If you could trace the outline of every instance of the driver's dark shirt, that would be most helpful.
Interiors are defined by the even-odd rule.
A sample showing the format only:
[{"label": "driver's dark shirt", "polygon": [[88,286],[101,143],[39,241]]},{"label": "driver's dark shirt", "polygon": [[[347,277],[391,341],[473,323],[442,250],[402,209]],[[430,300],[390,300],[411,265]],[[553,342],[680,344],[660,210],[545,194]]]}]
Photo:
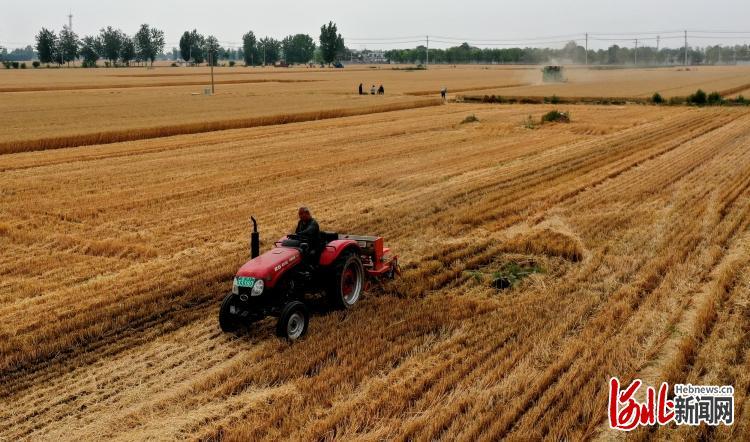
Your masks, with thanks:
[{"label": "driver's dark shirt", "polygon": [[311,246],[316,246],[319,239],[320,233],[319,226],[317,222],[313,217],[309,221],[305,221],[299,220],[295,232],[295,234],[302,236],[306,238],[311,242]]}]

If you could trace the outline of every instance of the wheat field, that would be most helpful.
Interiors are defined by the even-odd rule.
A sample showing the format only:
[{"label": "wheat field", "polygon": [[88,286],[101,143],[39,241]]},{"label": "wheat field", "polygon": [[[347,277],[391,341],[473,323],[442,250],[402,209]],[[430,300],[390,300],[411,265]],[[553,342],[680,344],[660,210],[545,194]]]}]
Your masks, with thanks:
[{"label": "wheat field", "polygon": [[750,66],[694,66],[689,67],[632,68],[624,69],[588,69],[581,67],[570,67],[564,70],[566,81],[562,83],[542,83],[538,80],[532,84],[522,85],[499,89],[495,88],[474,91],[470,95],[501,95],[523,97],[550,97],[554,95],[567,98],[576,98],[611,97],[624,99],[631,98],[650,98],[656,91],[664,97],[683,97],[693,93],[700,87],[707,93],[716,91],[724,96],[735,96],[742,93],[750,96]]},{"label": "wheat field", "polygon": [[[4,102],[0,112],[5,128],[0,135],[0,153],[7,153],[151,138],[157,136],[190,133],[209,125],[209,130],[255,126],[264,121],[281,122],[291,116],[297,121],[423,106],[435,102],[441,87],[446,84],[465,90],[526,84],[524,76],[537,77],[537,68],[519,67],[502,69],[437,69],[433,71],[411,72],[378,67],[341,70],[254,68],[215,68],[216,95],[209,97],[202,95],[210,80],[207,68],[103,69],[88,70],[71,69],[0,71],[0,96]],[[386,96],[359,96],[356,89],[361,82],[369,93],[370,86],[384,84]]]},{"label": "wheat field", "polygon": [[[618,439],[607,426],[607,382],[610,376],[656,383],[731,384],[735,389],[735,425],[638,430],[628,436],[636,440],[689,439],[744,440],[750,438],[750,140],[750,112],[747,108],[566,105],[573,122],[527,126],[553,108],[549,105],[415,104],[432,98],[419,93],[463,75],[463,88],[516,83],[530,70],[444,68],[429,72],[430,83],[411,79],[424,73],[392,71],[394,96],[358,97],[349,86],[356,77],[373,71],[246,74],[300,76],[326,84],[322,99],[295,104],[293,96],[316,82],[239,84],[223,86],[237,92],[267,87],[269,116],[291,111],[335,112],[344,100],[367,100],[361,112],[275,124],[209,128],[186,134],[150,134],[143,140],[0,154],[0,440],[352,440]],[[324,230],[383,235],[401,258],[403,277],[367,293],[359,306],[347,312],[315,310],[308,336],[292,345],[275,337],[272,317],[236,335],[218,329],[217,310],[237,268],[248,258],[249,216],[259,219],[263,251],[295,225],[298,206],[308,205]],[[542,269],[508,290],[494,289],[490,276],[508,264],[530,262]],[[184,118],[145,109],[130,128],[140,130],[153,114],[156,127],[201,122],[186,109]],[[78,130],[92,134],[115,123],[114,117],[81,105]],[[171,94],[190,90],[185,85],[118,89],[125,100],[144,100],[145,89]],[[36,106],[64,91],[2,92],[2,97],[25,97]],[[181,97],[220,101],[217,107],[230,106],[230,97]],[[228,109],[215,120],[251,117]],[[8,145],[36,137],[19,130]],[[71,134],[63,128],[45,135],[64,137]],[[27,115],[15,123],[20,129],[32,119]],[[116,90],[87,90],[96,96]],[[404,104],[394,109],[367,107]],[[461,123],[472,114],[479,122]]]},{"label": "wheat field", "polygon": [[[450,95],[494,95],[520,97],[560,97],[569,99],[603,97],[644,99],[659,91],[665,97],[688,95],[700,87],[707,91],[718,91],[729,97],[750,93],[750,67],[719,67],[599,70],[571,67],[566,70],[567,83],[542,84],[540,66],[439,66],[427,71],[410,71],[403,67],[386,66],[359,66],[342,70],[299,68],[215,68],[216,96],[209,97],[202,95],[210,80],[208,68],[51,69],[0,71],[0,95],[3,101],[2,116],[5,128],[0,135],[0,154],[145,139],[162,136],[354,115],[438,104],[439,89],[447,87]],[[384,84],[386,96],[359,96],[356,89],[360,82],[368,92],[370,86]]]}]

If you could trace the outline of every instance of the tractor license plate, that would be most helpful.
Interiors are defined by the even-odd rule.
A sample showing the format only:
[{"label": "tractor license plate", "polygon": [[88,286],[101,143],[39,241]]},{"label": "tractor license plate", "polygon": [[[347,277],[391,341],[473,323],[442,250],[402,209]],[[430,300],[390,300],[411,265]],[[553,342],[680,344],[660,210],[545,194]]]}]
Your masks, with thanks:
[{"label": "tractor license plate", "polygon": [[255,278],[249,277],[236,277],[236,282],[238,287],[252,288],[253,287],[255,282]]}]

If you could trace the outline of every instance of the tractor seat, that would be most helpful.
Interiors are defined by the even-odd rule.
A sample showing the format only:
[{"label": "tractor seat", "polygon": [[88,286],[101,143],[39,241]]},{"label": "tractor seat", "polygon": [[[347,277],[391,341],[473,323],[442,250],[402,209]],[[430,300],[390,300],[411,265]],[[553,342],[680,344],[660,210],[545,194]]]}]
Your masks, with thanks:
[{"label": "tractor seat", "polygon": [[331,242],[332,241],[340,239],[338,233],[332,232],[320,231],[320,239],[323,246],[324,246]]}]

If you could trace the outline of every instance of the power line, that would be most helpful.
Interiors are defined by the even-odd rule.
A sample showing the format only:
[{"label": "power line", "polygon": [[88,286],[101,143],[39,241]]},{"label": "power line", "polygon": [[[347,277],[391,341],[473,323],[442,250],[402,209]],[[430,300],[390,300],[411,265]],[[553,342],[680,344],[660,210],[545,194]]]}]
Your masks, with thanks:
[{"label": "power line", "polygon": [[695,39],[719,39],[724,40],[728,39],[726,37],[718,36],[708,36],[692,34],[691,32],[690,36]]},{"label": "power line", "polygon": [[693,30],[695,31],[690,31],[692,35],[692,33],[701,33],[720,34],[750,34],[750,31],[715,31],[697,30]]},{"label": "power line", "polygon": [[[609,41],[613,42],[618,41],[627,41],[629,42],[634,40],[634,38],[602,38],[590,37],[591,40],[598,41]],[[658,38],[656,37],[652,37],[650,38],[646,37],[636,38],[639,40],[655,40]],[[661,37],[664,38],[668,38],[666,37]]]},{"label": "power line", "polygon": [[[419,43],[423,43],[426,41],[423,39],[421,40],[400,41],[384,42],[373,41],[367,42],[360,42],[356,41],[351,43],[358,45],[385,45],[396,44]],[[348,41],[350,40],[345,40]]]},{"label": "power line", "polygon": [[574,34],[569,34],[539,37],[527,38],[505,39],[491,39],[450,37],[442,36],[433,36],[436,38],[443,40],[447,40],[464,42],[512,42],[516,43],[531,42],[542,40],[549,40],[578,37],[581,37],[585,34],[579,33]]},{"label": "power line", "polygon": [[372,41],[395,40],[403,40],[420,39],[424,36],[406,36],[404,37],[392,37],[384,38],[380,37],[366,38],[361,38],[347,37],[346,40],[353,41],[359,41],[363,40],[368,41]]},{"label": "power line", "polygon": [[[524,46],[524,44],[516,42],[514,43],[484,43],[469,41],[463,41],[469,45],[480,46],[492,46],[513,47]],[[559,44],[573,42],[577,43],[586,40],[583,38],[578,39],[569,39],[553,41],[547,41],[533,42],[536,46],[548,44]],[[448,44],[456,44],[456,41],[434,40],[432,41],[436,42]],[[525,45],[530,46],[527,42]]]},{"label": "power line", "polygon": [[617,35],[656,35],[665,34],[682,33],[684,30],[668,30],[664,31],[654,31],[632,32],[623,32],[615,33],[617,32],[599,33],[590,33],[590,35],[598,35],[602,36]]}]

